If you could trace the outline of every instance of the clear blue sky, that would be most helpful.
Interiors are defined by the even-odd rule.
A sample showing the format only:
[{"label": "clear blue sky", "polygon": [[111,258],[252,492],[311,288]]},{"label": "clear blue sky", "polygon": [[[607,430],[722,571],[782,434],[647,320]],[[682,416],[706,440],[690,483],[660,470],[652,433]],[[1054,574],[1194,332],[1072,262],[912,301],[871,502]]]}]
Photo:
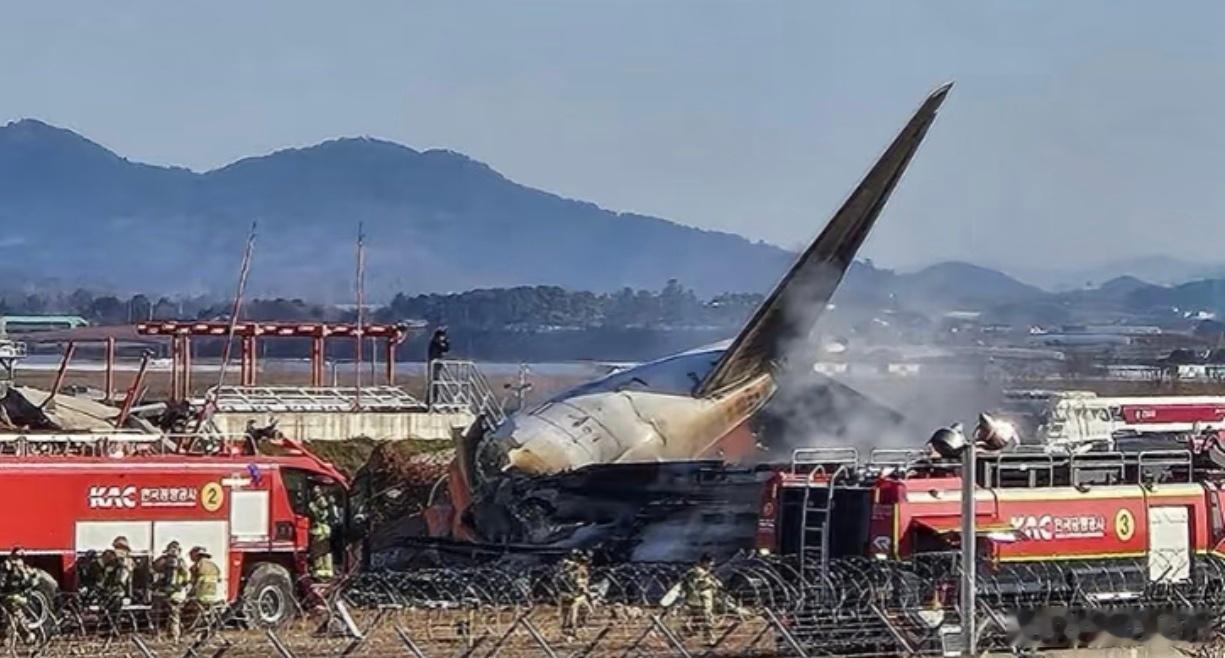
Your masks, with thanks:
[{"label": "clear blue sky", "polygon": [[1220,263],[1225,211],[1225,4],[1217,2],[885,2],[538,1],[189,2],[88,1],[7,3],[0,24],[0,121],[30,116],[76,130],[135,160],[208,169],[244,156],[344,135],[372,135],[422,148],[443,147],[467,153],[525,184],[621,210],[642,212],[795,247],[813,235],[926,91],[953,78],[959,85],[864,254],[888,265],[907,266],[951,258],[1007,265],[1064,265],[1078,258],[1096,262],[1161,253]]}]

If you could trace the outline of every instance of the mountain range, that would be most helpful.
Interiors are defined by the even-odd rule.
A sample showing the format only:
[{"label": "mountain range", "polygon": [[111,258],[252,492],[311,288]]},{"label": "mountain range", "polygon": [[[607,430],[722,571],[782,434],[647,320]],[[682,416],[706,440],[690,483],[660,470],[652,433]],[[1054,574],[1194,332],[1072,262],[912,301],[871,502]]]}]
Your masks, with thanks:
[{"label": "mountain range", "polygon": [[[258,222],[256,254],[252,269],[251,296],[298,296],[320,302],[352,300],[358,223],[367,235],[367,294],[372,298],[390,298],[395,292],[446,292],[475,288],[543,284],[600,292],[623,288],[658,289],[674,278],[704,297],[724,292],[760,292],[770,288],[794,256],[789,251],[728,233],[704,230],[649,216],[615,212],[515,183],[482,162],[448,150],[418,150],[374,138],[345,138],[241,160],[207,172],[133,162],[72,131],[27,118],[0,127],[0,291],[85,287],[98,292],[231,295],[244,240],[252,221]],[[1162,256],[1090,268],[1036,268],[1020,278],[1042,284],[1047,291],[992,269],[965,263],[943,263],[903,274],[857,261],[837,297],[901,302],[926,309],[997,308],[1002,315],[1063,316],[1070,304],[1117,314],[1162,307],[1225,307],[1225,281],[1181,282],[1220,275],[1223,269]]]},{"label": "mountain range", "polygon": [[1219,278],[1225,275],[1225,266],[1191,261],[1168,255],[1152,256],[1114,260],[1094,265],[1056,264],[1043,263],[1032,266],[1011,266],[1002,268],[1011,275],[1043,289],[1058,292],[1097,287],[1109,281],[1123,277],[1133,277],[1156,285],[1173,286],[1195,280]]},{"label": "mountain range", "polygon": [[376,298],[400,291],[447,291],[481,287],[544,284],[599,291],[628,287],[657,289],[673,277],[703,293],[766,289],[792,258],[788,251],[727,233],[703,230],[652,217],[611,211],[514,183],[481,162],[444,149],[422,151],[371,138],[347,138],[245,159],[204,173],[132,162],[71,131],[26,118],[0,128],[0,275],[123,291],[227,293],[234,285],[243,242],[252,221],[258,221],[256,254],[251,277],[252,292],[341,300],[352,298],[355,240],[360,222],[367,236],[367,291]]}]

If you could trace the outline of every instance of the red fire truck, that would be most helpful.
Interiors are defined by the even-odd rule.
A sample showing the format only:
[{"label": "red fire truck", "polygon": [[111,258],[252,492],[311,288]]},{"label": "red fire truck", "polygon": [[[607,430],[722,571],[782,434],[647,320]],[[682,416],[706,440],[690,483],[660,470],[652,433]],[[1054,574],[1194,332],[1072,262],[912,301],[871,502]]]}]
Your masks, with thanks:
[{"label": "red fire truck", "polygon": [[[1173,438],[1156,443],[1167,448],[1058,455],[1032,450],[979,455],[976,477],[976,545],[997,580],[1019,590],[1031,585],[1019,574],[1032,573],[1034,564],[1074,565],[1088,575],[1110,565],[1112,574],[1123,574],[1106,594],[1123,597],[1152,583],[1179,584],[1221,578],[1222,570],[1205,568],[1225,556],[1225,502],[1222,487],[1225,471],[1207,460],[1209,452],[1170,448],[1188,444]],[[864,463],[853,450],[798,450],[790,467],[779,470],[765,488],[757,531],[757,548],[777,553],[805,555],[810,564],[828,564],[830,559],[856,556],[895,560],[954,550],[961,544],[961,463],[898,451],[877,451]]]},{"label": "red fire truck", "polygon": [[[58,589],[72,591],[77,587],[77,563],[91,551],[101,554],[120,535],[128,540],[138,567],[135,581],[148,571],[139,568],[158,555],[170,541],[178,541],[185,552],[192,546],[204,546],[222,569],[223,589],[229,601],[243,600],[261,624],[275,624],[293,614],[293,596],[307,588],[308,501],[315,488],[324,488],[342,519],[347,502],[347,481],[337,470],[295,442],[284,442],[280,455],[264,455],[223,441],[206,451],[186,447],[188,442],[158,436],[123,434],[0,435],[0,495],[5,511],[0,527],[0,549],[24,547],[29,564],[45,572],[43,588],[50,597]],[[334,557],[344,560],[344,527],[333,533]]]},{"label": "red fire truck", "polygon": [[1188,432],[1221,429],[1225,428],[1225,396],[1161,396],[1099,397],[1092,392],[1078,391],[1047,392],[1039,391],[1012,391],[1005,394],[1004,415],[1013,415],[1024,429],[1022,435],[1034,443],[1048,445],[1085,446],[1096,443],[1108,445],[1120,433]]}]

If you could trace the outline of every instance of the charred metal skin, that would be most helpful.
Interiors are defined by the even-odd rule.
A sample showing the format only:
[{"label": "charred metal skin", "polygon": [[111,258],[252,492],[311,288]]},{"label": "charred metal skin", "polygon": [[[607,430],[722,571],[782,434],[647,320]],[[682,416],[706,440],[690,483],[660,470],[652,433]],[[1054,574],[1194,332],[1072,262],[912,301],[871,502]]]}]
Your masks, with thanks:
[{"label": "charred metal skin", "polygon": [[614,561],[640,562],[644,561],[693,562],[706,552],[720,559],[753,547],[757,521],[757,509],[770,471],[730,466],[716,459],[596,465],[548,476],[529,477],[517,473],[500,478],[487,501],[473,507],[474,520],[485,536],[506,542],[559,549],[598,546],[602,555]]}]

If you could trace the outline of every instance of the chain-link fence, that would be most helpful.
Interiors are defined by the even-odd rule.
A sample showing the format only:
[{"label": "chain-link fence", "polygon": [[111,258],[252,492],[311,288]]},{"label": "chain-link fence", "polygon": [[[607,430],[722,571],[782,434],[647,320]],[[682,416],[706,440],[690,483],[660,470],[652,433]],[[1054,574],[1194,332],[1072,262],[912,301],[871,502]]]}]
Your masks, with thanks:
[{"label": "chain-link fence", "polygon": [[[187,603],[180,612],[183,633],[173,640],[170,609],[162,604],[97,606],[66,595],[47,609],[4,607],[4,647],[11,655],[147,656],[407,656],[415,658],[547,656],[551,658],[657,656],[869,656],[934,655],[957,650],[959,637],[958,570],[952,555],[905,563],[862,559],[833,561],[825,572],[789,561],[746,556],[718,565],[719,588],[709,599],[677,591],[687,569],[683,565],[631,564],[592,568],[589,589],[578,599],[568,592],[556,566],[514,566],[363,573],[311,592],[293,620],[271,629],[257,626],[259,601],[207,609]],[[981,650],[1009,650],[1025,646],[1076,646],[1098,641],[1105,635],[1129,642],[1155,634],[1200,641],[1201,651],[1212,651],[1220,611],[1225,608],[1225,570],[1215,558],[1198,561],[1189,580],[1176,584],[1154,578],[1146,560],[1092,564],[1043,564],[1004,569],[980,564],[978,601]]]}]

